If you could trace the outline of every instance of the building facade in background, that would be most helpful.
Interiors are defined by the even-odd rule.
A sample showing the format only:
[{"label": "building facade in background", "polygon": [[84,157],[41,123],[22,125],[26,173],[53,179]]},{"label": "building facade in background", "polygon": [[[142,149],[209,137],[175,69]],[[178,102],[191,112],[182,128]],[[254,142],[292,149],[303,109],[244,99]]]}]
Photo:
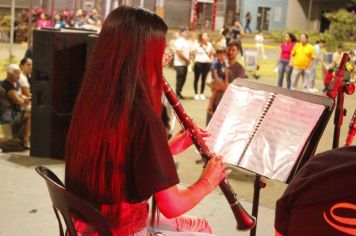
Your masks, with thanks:
[{"label": "building facade in background", "polygon": [[[122,4],[134,6],[140,6],[155,12],[163,17],[169,27],[176,28],[188,26],[194,29],[211,30],[220,30],[226,24],[232,24],[235,20],[239,19],[244,27],[246,23],[245,16],[248,11],[252,16],[250,27],[254,33],[260,30],[265,32],[269,32],[275,29],[296,28],[307,31],[324,31],[328,26],[328,21],[322,16],[326,12],[335,11],[341,8],[352,10],[356,10],[356,5],[353,0],[15,0],[17,9],[29,8],[31,2],[33,8],[40,7],[44,8],[48,13],[58,10],[66,8],[74,10],[80,8],[84,10],[89,10],[95,7],[104,17],[112,9]],[[0,0],[0,13],[5,14],[11,4],[11,0]]]},{"label": "building facade in background", "polygon": [[287,12],[288,2],[292,1],[284,0],[244,0],[241,9],[240,17],[243,27],[246,23],[245,16],[249,11],[252,17],[250,27],[253,32],[260,30],[264,32],[268,32],[274,29],[282,29],[286,27],[287,17]]},{"label": "building facade in background", "polygon": [[306,31],[322,32],[326,30],[329,24],[323,14],[327,12],[337,11],[339,9],[343,8],[356,11],[356,3],[352,0],[243,0],[240,9],[241,22],[244,26],[246,23],[245,16],[248,11],[252,14],[252,19],[250,27],[254,32],[261,30],[265,32],[269,32],[275,29],[291,29],[293,28]]}]

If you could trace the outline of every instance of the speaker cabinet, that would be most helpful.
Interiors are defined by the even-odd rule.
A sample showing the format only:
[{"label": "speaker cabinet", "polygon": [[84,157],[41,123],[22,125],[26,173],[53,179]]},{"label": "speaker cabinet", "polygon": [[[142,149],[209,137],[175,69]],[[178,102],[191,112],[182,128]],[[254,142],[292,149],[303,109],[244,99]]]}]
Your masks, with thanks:
[{"label": "speaker cabinet", "polygon": [[64,157],[66,138],[75,101],[80,89],[81,82],[84,75],[86,65],[88,37],[93,32],[77,31],[35,30],[33,36],[33,56],[32,91],[31,133],[31,141],[30,156],[47,157],[58,159],[63,159]]}]

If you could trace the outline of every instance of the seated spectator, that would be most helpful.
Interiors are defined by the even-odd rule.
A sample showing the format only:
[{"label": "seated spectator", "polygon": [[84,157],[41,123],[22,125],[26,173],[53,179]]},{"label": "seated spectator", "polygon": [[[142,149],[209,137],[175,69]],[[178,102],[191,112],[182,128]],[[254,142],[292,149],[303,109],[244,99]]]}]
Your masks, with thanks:
[{"label": "seated spectator", "polygon": [[49,18],[48,15],[44,14],[46,13],[41,13],[40,17],[37,22],[37,29],[46,28],[51,27],[52,26],[51,21],[47,18]]},{"label": "seated spectator", "polygon": [[94,8],[94,10],[93,8],[89,17],[90,19],[89,23],[95,26],[99,27],[101,26],[101,22],[99,13],[98,13],[97,9]]},{"label": "seated spectator", "polygon": [[60,14],[56,14],[55,17],[55,26],[53,26],[57,29],[61,29],[66,27],[67,25],[64,19],[64,16]]},{"label": "seated spectator", "polygon": [[30,85],[32,70],[32,59],[30,58],[23,58],[20,62],[20,68],[21,70],[19,82],[18,82],[21,88],[21,93],[27,97],[27,98],[31,98]]},{"label": "seated spectator", "polygon": [[78,28],[82,29],[91,30],[93,29],[92,25],[89,22],[89,15],[87,14],[82,14],[79,20],[79,21],[76,22],[75,27]]},{"label": "seated spectator", "polygon": [[225,88],[225,76],[226,66],[225,62],[226,52],[226,48],[218,48],[216,51],[216,58],[212,64],[211,67],[212,81],[212,94],[209,101],[207,118],[206,125],[208,125],[213,114],[217,107],[217,104],[214,104],[216,99],[218,95],[218,90],[223,91]]},{"label": "seated spectator", "polygon": [[29,148],[30,144],[29,142],[30,132],[30,110],[29,105],[30,99],[20,95],[20,86],[18,82],[20,78],[21,71],[18,65],[14,64],[10,64],[7,69],[7,75],[6,80],[2,81],[1,86],[4,91],[4,95],[1,97],[0,122],[4,123],[8,123],[12,125],[16,137],[22,138],[23,144],[24,147]]}]

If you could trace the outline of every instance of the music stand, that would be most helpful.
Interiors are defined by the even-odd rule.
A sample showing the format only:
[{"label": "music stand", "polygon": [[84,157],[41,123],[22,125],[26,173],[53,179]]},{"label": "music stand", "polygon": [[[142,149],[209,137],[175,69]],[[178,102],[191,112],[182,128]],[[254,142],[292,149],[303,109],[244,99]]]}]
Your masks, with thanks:
[{"label": "music stand", "polygon": [[[320,115],[313,126],[309,135],[299,148],[301,150],[298,157],[290,168],[287,178],[281,182],[289,183],[290,181],[309,158],[314,155],[317,145],[334,109],[334,101],[328,97],[305,93],[298,91],[294,91],[283,88],[268,85],[244,79],[236,79],[233,83],[234,86],[245,88],[249,90],[260,91],[279,96],[279,101],[277,98],[276,103],[282,104],[283,98],[288,98],[291,100],[296,100],[301,101],[302,104],[316,104],[320,109]],[[239,164],[250,160],[248,156],[247,159],[243,160],[245,152],[243,153],[238,161],[237,165],[245,169],[256,173],[256,177],[254,185],[254,191],[252,215],[257,219],[258,213],[259,199],[260,189],[266,186],[265,184],[261,179],[262,174],[248,168],[244,167],[244,164]],[[217,110],[218,113],[220,105],[223,107],[229,107],[229,105],[233,106],[233,103],[224,105],[223,98]],[[256,233],[256,227],[252,230],[250,235],[254,236]],[[221,122],[221,117],[216,117],[216,123]],[[244,150],[252,149],[248,143]],[[211,128],[214,129],[214,116],[212,119],[213,123]],[[244,116],[243,111],[241,111],[239,115]],[[264,114],[261,119],[264,123]],[[249,142],[255,138],[253,135]],[[259,126],[253,128],[258,130]],[[273,100],[271,107],[274,106]],[[209,123],[208,130],[209,131],[210,124]],[[227,94],[225,91],[224,97]],[[213,150],[218,153],[218,150]],[[229,102],[228,98],[225,100]],[[281,180],[276,178],[271,178],[274,179]],[[265,112],[268,113],[269,109]]]}]

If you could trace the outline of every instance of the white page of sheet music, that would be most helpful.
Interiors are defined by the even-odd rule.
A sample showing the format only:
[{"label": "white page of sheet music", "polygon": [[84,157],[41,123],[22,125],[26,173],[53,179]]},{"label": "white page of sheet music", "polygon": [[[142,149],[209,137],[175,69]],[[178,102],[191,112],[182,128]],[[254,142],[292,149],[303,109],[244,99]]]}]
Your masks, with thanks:
[{"label": "white page of sheet music", "polygon": [[242,167],[267,177],[285,182],[297,160],[307,140],[325,108],[324,106],[307,102],[290,97],[278,94],[267,113],[239,164]]},{"label": "white page of sheet music", "polygon": [[237,165],[243,151],[248,143],[249,137],[257,121],[270,94],[270,93],[263,91],[251,89],[230,84],[225,93],[207,128],[207,130],[210,135],[207,139],[207,144],[210,149],[211,150],[219,155],[222,155],[224,162],[235,165]]}]

